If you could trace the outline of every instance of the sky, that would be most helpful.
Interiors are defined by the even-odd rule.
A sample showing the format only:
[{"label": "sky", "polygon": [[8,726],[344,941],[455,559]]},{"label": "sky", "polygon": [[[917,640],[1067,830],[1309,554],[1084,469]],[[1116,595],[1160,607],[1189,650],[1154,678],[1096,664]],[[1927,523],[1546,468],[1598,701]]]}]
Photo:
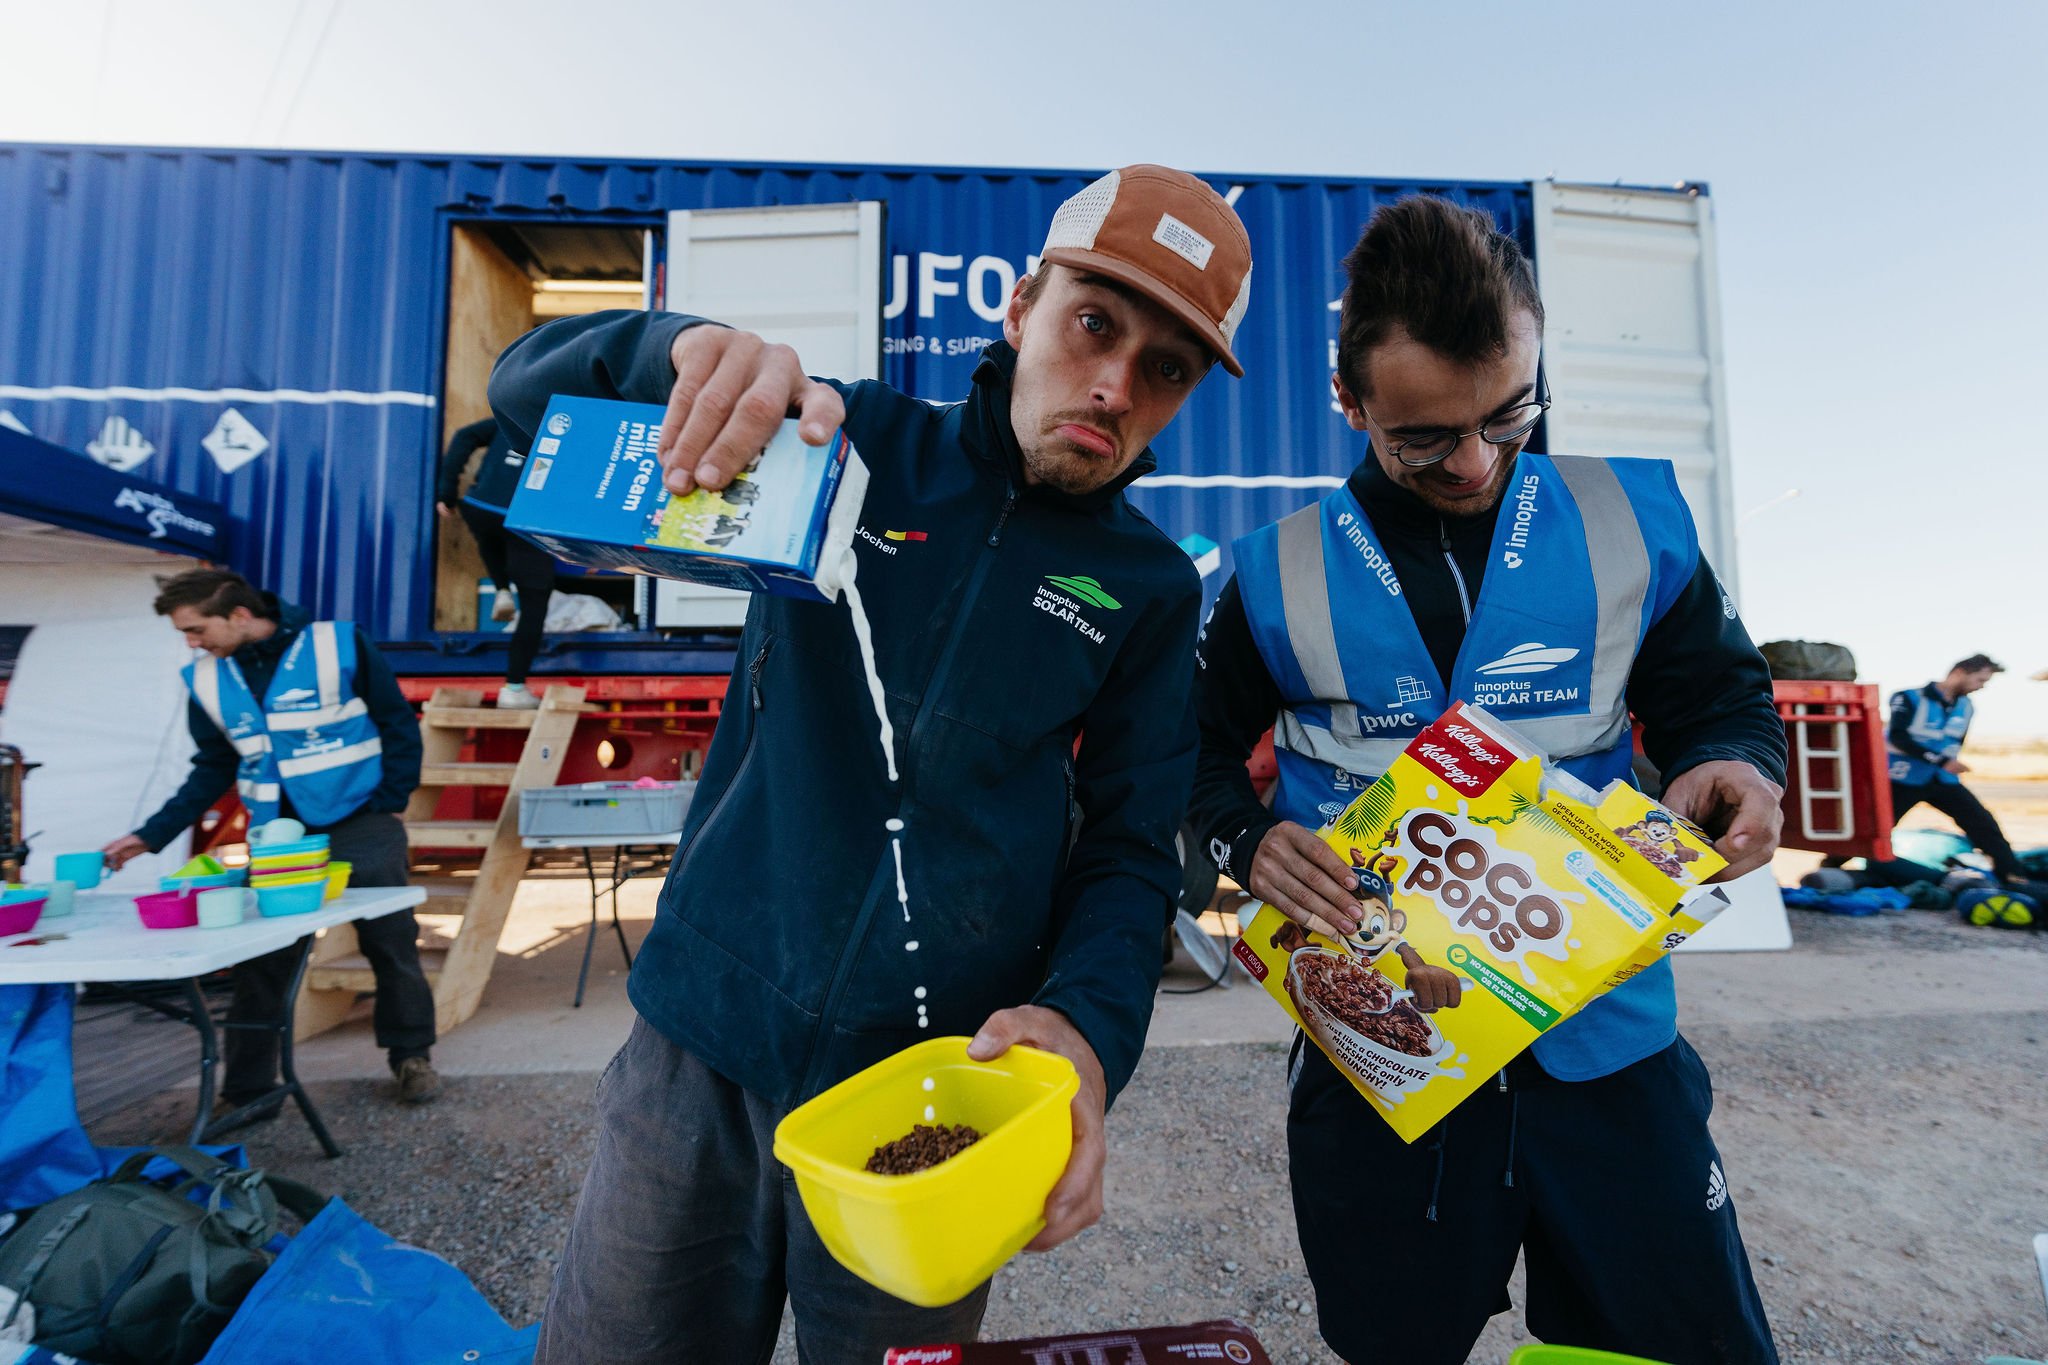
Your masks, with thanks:
[{"label": "sky", "polygon": [[1979,735],[2048,735],[2048,622],[2048,249],[2048,107],[2039,96],[2048,7],[2035,0],[1934,4],[1383,3],[974,5],[927,0],[729,5],[618,0],[602,6],[521,0],[74,0],[61,6],[0,0],[0,140],[1086,168],[1153,160],[1208,172],[1711,185],[1715,208],[1743,611],[1754,637],[1838,640],[1886,689],[1919,684],[1980,649],[2011,669],[1979,697]]}]

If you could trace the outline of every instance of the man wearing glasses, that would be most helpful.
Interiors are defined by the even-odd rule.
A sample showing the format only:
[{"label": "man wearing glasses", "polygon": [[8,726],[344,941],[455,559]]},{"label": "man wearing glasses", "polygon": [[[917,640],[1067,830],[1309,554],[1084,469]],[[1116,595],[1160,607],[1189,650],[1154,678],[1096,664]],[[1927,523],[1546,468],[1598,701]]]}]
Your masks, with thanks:
[{"label": "man wearing glasses", "polygon": [[[1236,576],[1220,595],[1199,649],[1198,710],[1202,747],[1191,819],[1224,872],[1298,924],[1336,937],[1357,929],[1354,871],[1313,835],[1455,699],[1483,704],[1592,786],[1631,776],[1633,713],[1670,809],[1707,827],[1736,875],[1767,863],[1777,844],[1785,746],[1766,668],[1707,563],[1667,462],[1554,458],[1523,450],[1549,404],[1539,371],[1543,310],[1526,257],[1484,214],[1423,195],[1380,209],[1348,258],[1334,390],[1345,419],[1370,445],[1344,487],[1234,546]],[[1544,1341],[1630,1352],[1673,1363],[1776,1361],[1722,1166],[1706,1125],[1712,1095],[1704,1065],[1677,1032],[1669,963],[1645,972],[1551,1031],[1426,1137],[1406,1145],[1317,1049],[1295,1043],[1288,1131],[1297,1226],[1327,1342],[1349,1362],[1462,1362],[1490,1316],[1511,1306],[1505,1291],[1519,1252],[1526,1257],[1529,1330]],[[1254,793],[1244,760],[1270,725],[1279,769],[1269,810]],[[1390,1254],[1400,1266],[1398,1320],[1360,1285],[1383,1284]]]}]

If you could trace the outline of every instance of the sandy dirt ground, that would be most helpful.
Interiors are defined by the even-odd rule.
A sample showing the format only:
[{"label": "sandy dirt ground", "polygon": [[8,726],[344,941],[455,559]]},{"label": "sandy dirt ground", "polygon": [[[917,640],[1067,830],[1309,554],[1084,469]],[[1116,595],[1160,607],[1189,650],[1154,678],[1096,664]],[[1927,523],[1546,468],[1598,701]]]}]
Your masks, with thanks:
[{"label": "sandy dirt ground", "polygon": [[[2048,1358],[2048,1317],[2028,1243],[2048,1226],[2048,934],[1969,929],[1948,916],[1916,911],[1861,920],[1794,912],[1790,953],[1694,954],[1678,961],[1684,1028],[1716,1077],[1715,1132],[1770,1318],[1786,1361],[1975,1361],[1990,1353]],[[1020,1257],[998,1277],[985,1332],[995,1337],[1235,1316],[1251,1321],[1278,1361],[1328,1361],[1287,1210],[1283,1032],[1248,989],[1163,999],[1152,1048],[1113,1116],[1105,1223],[1050,1255]],[[334,1060],[314,1091],[349,1154],[328,1163],[294,1117],[249,1131],[253,1160],[339,1195],[391,1233],[449,1258],[515,1323],[538,1315],[592,1140],[590,1103],[606,1015],[563,1011],[562,1036],[592,1030],[588,1059],[541,1072],[457,1034],[441,1055],[483,1059],[452,1070],[444,1099],[427,1109],[399,1109],[365,1061],[366,1038],[343,1036],[315,1060],[353,1048],[358,1079]],[[2048,843],[2048,785],[2002,782],[1980,788],[2021,845]],[[191,1096],[174,1090],[112,1117],[94,1132],[104,1142],[174,1138]],[[1493,1320],[1471,1359],[1498,1362],[1526,1337],[1518,1310]],[[573,976],[581,929],[559,933],[550,952]],[[628,905],[629,927],[640,931],[651,889]],[[488,1010],[464,1032],[512,1026]],[[1169,987],[1197,981],[1183,962],[1169,970]],[[1643,1293],[1663,1293],[1655,1268],[1644,1268]]]}]

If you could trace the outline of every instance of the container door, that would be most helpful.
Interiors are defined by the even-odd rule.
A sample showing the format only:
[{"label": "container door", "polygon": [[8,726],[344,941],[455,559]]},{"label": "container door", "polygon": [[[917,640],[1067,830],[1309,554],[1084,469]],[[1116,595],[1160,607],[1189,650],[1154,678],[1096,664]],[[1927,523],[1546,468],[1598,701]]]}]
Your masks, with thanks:
[{"label": "container door", "polygon": [[1667,191],[1543,183],[1532,185],[1536,262],[1546,313],[1545,368],[1556,403],[1548,415],[1548,449],[1560,454],[1671,459],[1698,527],[1702,548],[1731,594],[1738,588],[1712,205],[1705,191],[1690,187]]},{"label": "container door", "polygon": [[[881,377],[883,288],[886,257],[883,204],[877,200],[838,204],[673,212],[669,217],[663,307],[709,318],[793,347],[809,373],[848,381]],[[653,579],[653,625],[657,628],[731,625],[744,611],[745,595]]]}]

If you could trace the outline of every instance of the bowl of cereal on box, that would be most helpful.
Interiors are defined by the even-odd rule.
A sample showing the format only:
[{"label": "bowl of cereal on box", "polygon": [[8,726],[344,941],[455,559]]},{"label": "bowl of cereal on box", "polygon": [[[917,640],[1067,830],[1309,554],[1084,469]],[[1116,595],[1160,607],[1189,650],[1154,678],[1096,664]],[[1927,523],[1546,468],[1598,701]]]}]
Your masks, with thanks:
[{"label": "bowl of cereal on box", "polygon": [[986,1064],[967,1057],[968,1038],[954,1035],[916,1044],[840,1083],[790,1112],[775,1129],[774,1156],[792,1169],[806,1210],[833,1258],[862,1279],[916,1306],[935,1307],[955,1302],[993,1274],[1042,1229],[1044,1202],[1066,1167],[1073,1143],[1069,1103],[1080,1085],[1072,1063],[1054,1054],[1019,1045]]},{"label": "bowl of cereal on box", "polygon": [[1295,951],[1289,957],[1286,985],[1307,1030],[1325,1050],[1340,1059],[1391,1103],[1425,1084],[1455,1048],[1397,984],[1365,960],[1312,945]]}]

